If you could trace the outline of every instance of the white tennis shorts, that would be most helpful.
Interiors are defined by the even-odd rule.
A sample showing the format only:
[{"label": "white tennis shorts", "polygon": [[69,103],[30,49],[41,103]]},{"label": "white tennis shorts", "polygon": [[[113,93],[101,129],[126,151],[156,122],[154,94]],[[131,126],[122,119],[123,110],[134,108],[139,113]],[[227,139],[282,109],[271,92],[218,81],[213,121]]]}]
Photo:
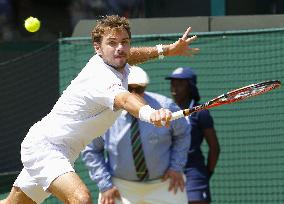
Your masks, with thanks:
[{"label": "white tennis shorts", "polygon": [[50,143],[44,139],[36,136],[35,131],[30,131],[29,133],[23,142],[21,148],[21,157],[24,167],[14,183],[14,186],[18,187],[30,198],[37,203],[43,202],[50,194],[47,190],[52,181],[58,177],[68,172],[74,172],[74,161],[70,161],[70,157],[69,153],[65,147],[60,145],[55,145]]}]

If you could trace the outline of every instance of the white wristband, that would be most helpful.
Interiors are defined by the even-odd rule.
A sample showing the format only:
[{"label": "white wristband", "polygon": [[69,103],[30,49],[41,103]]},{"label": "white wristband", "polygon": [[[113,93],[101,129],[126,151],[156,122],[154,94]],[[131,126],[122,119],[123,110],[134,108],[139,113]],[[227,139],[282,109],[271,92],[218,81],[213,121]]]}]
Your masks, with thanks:
[{"label": "white wristband", "polygon": [[161,61],[164,57],[163,45],[162,44],[158,44],[159,45],[156,45],[157,50],[158,52],[159,58]]},{"label": "white wristband", "polygon": [[150,117],[152,113],[156,111],[156,110],[152,108],[148,105],[145,105],[141,107],[139,111],[139,119],[146,122],[151,123]]}]

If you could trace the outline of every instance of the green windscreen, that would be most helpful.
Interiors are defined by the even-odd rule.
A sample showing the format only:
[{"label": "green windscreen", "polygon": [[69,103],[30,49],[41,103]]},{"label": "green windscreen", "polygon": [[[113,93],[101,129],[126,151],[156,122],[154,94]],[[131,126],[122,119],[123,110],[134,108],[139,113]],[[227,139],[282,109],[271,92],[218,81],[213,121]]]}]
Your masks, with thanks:
[{"label": "green windscreen", "polygon": [[[211,181],[212,203],[225,204],[275,204],[284,203],[284,100],[284,90],[280,88],[263,95],[230,105],[226,105],[211,109],[211,113],[214,118],[216,128],[221,148],[220,158],[214,175]],[[278,79],[284,82],[284,29],[272,29],[270,30],[251,30],[236,32],[197,33],[199,39],[190,46],[200,48],[200,53],[193,57],[166,57],[162,60],[155,60],[139,65],[147,71],[150,77],[150,83],[148,90],[170,96],[169,87],[169,82],[163,79],[177,67],[188,66],[194,68],[198,76],[198,85],[203,102],[230,90],[266,80]],[[60,38],[59,53],[60,57],[59,62],[60,88],[62,92],[70,82],[78,73],[94,53],[90,38]],[[133,46],[152,46],[158,44],[165,44],[174,42],[182,34],[168,34],[170,35],[133,36]],[[94,202],[97,203],[97,192],[95,184],[91,182],[83,163],[78,159],[76,163],[76,169],[92,192]],[[45,203],[56,203],[55,198],[49,198]],[[203,145],[204,153],[207,154],[207,146]]]}]

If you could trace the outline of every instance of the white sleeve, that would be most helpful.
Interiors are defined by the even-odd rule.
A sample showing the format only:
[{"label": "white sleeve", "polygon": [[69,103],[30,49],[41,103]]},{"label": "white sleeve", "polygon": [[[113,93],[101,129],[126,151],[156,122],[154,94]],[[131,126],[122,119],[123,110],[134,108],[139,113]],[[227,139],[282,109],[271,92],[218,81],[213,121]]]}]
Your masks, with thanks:
[{"label": "white sleeve", "polygon": [[100,76],[95,77],[95,79],[92,84],[90,91],[90,95],[93,99],[94,100],[101,105],[108,107],[112,110],[114,110],[114,100],[116,96],[120,93],[129,91],[127,89],[127,88],[122,82],[114,73],[109,70],[107,70]]}]

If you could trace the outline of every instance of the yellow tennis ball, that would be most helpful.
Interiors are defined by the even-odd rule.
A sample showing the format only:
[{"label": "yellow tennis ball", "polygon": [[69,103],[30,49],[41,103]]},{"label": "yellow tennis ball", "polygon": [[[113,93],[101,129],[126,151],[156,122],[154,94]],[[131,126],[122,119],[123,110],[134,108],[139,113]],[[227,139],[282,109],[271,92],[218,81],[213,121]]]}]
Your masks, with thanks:
[{"label": "yellow tennis ball", "polygon": [[27,31],[31,32],[35,32],[39,30],[40,28],[41,23],[40,22],[37,18],[34,17],[30,17],[26,19],[24,25]]}]

